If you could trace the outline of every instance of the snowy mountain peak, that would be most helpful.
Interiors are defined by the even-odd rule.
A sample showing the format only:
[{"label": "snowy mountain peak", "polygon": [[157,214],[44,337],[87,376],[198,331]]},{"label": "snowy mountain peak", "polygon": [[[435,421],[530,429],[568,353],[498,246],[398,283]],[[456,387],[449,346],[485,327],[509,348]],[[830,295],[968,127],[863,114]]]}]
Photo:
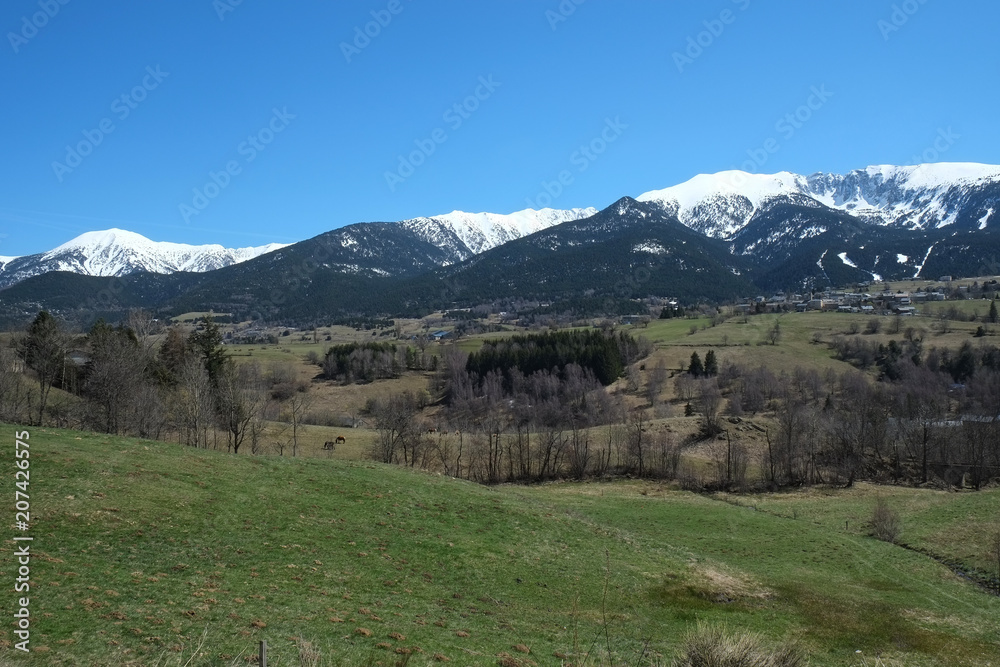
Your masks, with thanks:
[{"label": "snowy mountain peak", "polygon": [[32,276],[51,271],[65,271],[95,276],[120,276],[141,271],[164,274],[182,271],[203,272],[242,262],[283,247],[288,244],[269,244],[265,246],[229,249],[217,244],[199,246],[166,242],[155,242],[137,233],[119,229],[110,229],[101,231],[86,232],[48,252],[16,258],[0,258],[0,288],[13,284]]},{"label": "snowy mountain peak", "polygon": [[657,201],[662,202],[676,202],[680,210],[690,210],[706,199],[716,195],[738,195],[746,197],[754,207],[759,206],[762,201],[769,197],[801,192],[807,180],[803,177],[789,172],[781,172],[774,174],[757,174],[736,170],[732,170],[709,174],[701,174],[681,184],[664,189],[645,193],[636,198],[641,202]]},{"label": "snowy mountain peak", "polygon": [[447,214],[406,220],[399,223],[416,231],[433,243],[437,243],[442,233],[451,233],[466,246],[468,253],[477,254],[514,240],[548,228],[561,223],[589,217],[597,213],[595,208],[581,208],[566,210],[546,208],[541,210],[527,209],[508,214],[482,213],[470,213],[457,210]]},{"label": "snowy mountain peak", "polygon": [[139,234],[121,229],[113,228],[109,230],[86,232],[46,253],[45,256],[54,256],[68,251],[81,250],[85,251],[109,247],[114,245],[129,246],[137,248],[155,245],[152,241]]}]

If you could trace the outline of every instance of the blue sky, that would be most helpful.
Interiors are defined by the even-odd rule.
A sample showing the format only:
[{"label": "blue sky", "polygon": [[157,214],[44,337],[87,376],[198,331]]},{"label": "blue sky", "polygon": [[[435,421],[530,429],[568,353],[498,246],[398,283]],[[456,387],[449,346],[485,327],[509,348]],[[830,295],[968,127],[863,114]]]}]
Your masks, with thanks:
[{"label": "blue sky", "polygon": [[538,203],[560,208],[608,205],[618,198],[680,183],[699,173],[742,167],[758,173],[844,171],[873,164],[937,161],[1000,162],[997,126],[1000,4],[975,0],[702,1],[697,3],[593,0],[300,0],[172,0],[168,2],[85,2],[81,0],[6,0],[0,9],[0,83],[4,137],[0,170],[0,256],[43,252],[85,231],[121,227],[161,241],[242,246],[296,241],[354,222],[396,220],[457,210],[509,213]]}]

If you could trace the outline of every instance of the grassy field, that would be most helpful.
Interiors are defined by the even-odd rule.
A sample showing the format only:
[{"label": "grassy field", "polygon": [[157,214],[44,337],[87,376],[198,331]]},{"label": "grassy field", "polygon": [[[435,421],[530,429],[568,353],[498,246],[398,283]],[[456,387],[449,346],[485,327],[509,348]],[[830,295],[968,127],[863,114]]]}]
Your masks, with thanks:
[{"label": "grassy field", "polygon": [[[759,631],[772,640],[797,639],[812,655],[812,665],[858,665],[880,653],[888,665],[1000,665],[1000,599],[986,594],[927,557],[866,537],[861,525],[874,495],[869,487],[837,492],[835,503],[820,492],[759,497],[760,510],[639,482],[489,488],[426,473],[360,461],[234,456],[169,444],[50,429],[31,430],[32,654],[15,653],[10,622],[0,629],[0,662],[37,665],[243,665],[259,639],[269,640],[272,665],[298,665],[299,655],[318,652],[324,665],[391,665],[408,656],[411,666],[449,661],[459,665],[666,664],[684,633],[700,621]],[[968,495],[909,490],[898,498],[907,541],[934,549],[967,539],[1000,503],[997,491]],[[13,542],[7,539],[0,550],[0,577],[14,578]],[[975,539],[953,549],[980,549]],[[8,589],[5,608],[12,608],[14,593]]]}]

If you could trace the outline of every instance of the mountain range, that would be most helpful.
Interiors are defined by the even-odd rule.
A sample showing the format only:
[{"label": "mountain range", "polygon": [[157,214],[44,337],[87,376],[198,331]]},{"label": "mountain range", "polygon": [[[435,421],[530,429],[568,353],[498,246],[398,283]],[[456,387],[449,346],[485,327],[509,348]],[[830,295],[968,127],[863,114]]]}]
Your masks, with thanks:
[{"label": "mountain range", "polygon": [[103,231],[87,232],[47,252],[21,257],[0,257],[0,289],[34,276],[53,271],[63,271],[92,276],[119,276],[142,272],[169,274],[180,272],[206,272],[248,260],[288,245],[273,243],[258,247],[231,249],[215,244],[199,246],[166,242],[154,242],[139,234],[119,229],[111,229]]},{"label": "mountain range", "polygon": [[[963,163],[938,163],[912,166],[875,166],[842,174],[754,174],[732,171],[697,176],[676,186],[621,199],[605,209],[527,210],[507,215],[459,212],[394,222],[357,223],[293,244],[235,250],[156,243],[120,230],[87,234],[50,252],[23,258],[0,258],[0,309],[5,315],[24,314],[38,306],[92,310],[93,297],[82,305],[71,300],[96,291],[109,311],[138,305],[169,311],[214,309],[243,316],[304,319],[353,314],[397,314],[506,298],[534,299],[541,302],[622,299],[662,294],[692,300],[729,298],[768,290],[805,289],[856,282],[1000,273],[1000,236],[994,213],[1000,210],[1000,166]],[[109,298],[107,277],[121,277]]]}]

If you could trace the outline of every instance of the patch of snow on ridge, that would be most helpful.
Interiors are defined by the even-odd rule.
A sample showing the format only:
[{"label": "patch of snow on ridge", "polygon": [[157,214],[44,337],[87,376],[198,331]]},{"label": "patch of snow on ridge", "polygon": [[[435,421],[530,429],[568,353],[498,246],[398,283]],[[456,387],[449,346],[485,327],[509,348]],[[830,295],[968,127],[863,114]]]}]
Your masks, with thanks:
[{"label": "patch of snow on ridge", "polygon": [[993,214],[995,209],[990,208],[984,216],[978,220],[979,224],[979,230],[984,230],[987,226],[988,221]]},{"label": "patch of snow on ridge", "polygon": [[856,264],[848,258],[846,252],[838,253],[838,256],[844,264],[853,268],[858,268]]},{"label": "patch of snow on ridge", "polygon": [[932,244],[928,249],[926,254],[913,276],[913,278],[918,278],[923,269],[923,268],[931,254],[936,244]]},{"label": "patch of snow on ridge", "polygon": [[635,245],[631,250],[634,253],[642,252],[657,255],[663,255],[668,253],[667,248],[656,242],[649,241]]}]

